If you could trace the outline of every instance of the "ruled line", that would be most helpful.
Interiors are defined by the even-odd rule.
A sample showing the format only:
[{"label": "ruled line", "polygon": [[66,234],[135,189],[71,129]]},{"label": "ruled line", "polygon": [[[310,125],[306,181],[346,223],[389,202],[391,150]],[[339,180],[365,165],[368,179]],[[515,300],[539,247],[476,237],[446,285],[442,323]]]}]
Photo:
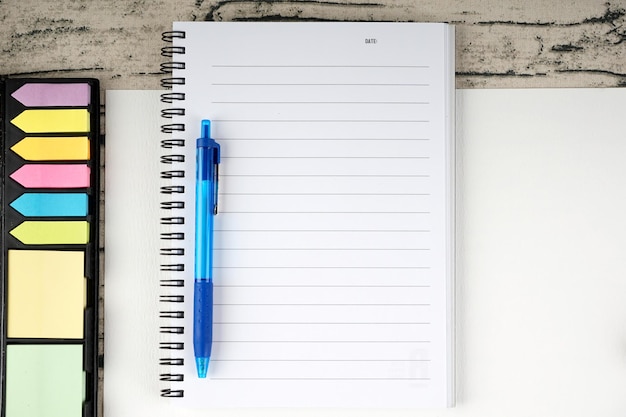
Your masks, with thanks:
[{"label": "ruled line", "polygon": [[378,86],[387,87],[427,87],[431,84],[417,83],[212,83],[211,86],[335,86],[333,87],[342,86],[369,86],[380,87]]},{"label": "ruled line", "polygon": [[430,340],[217,340],[213,339],[213,343],[377,343],[423,343],[425,344],[430,343]]},{"label": "ruled line", "polygon": [[387,303],[215,303],[212,305],[223,306],[288,306],[309,307],[313,306],[318,307],[338,306],[347,307],[369,307],[373,306],[380,307],[427,307],[431,305],[430,303],[395,303],[391,304]]},{"label": "ruled line", "polygon": [[429,65],[265,65],[245,64],[241,65],[227,64],[215,64],[211,67],[218,68],[382,68],[397,69],[402,68],[425,69],[431,68]]},{"label": "ruled line", "polygon": [[430,138],[385,138],[387,137],[379,138],[217,138],[216,136],[215,140],[220,141],[264,141],[262,142],[269,141],[430,141]]},{"label": "ruled line", "polygon": [[359,159],[372,159],[376,160],[393,159],[430,159],[430,156],[300,156],[290,155],[288,156],[222,156],[221,159],[291,159]]},{"label": "ruled line", "polygon": [[325,378],[317,377],[244,377],[216,377],[212,376],[211,380],[223,380],[225,381],[230,380],[234,381],[241,380],[266,381],[430,381],[430,378],[400,378],[378,377],[357,377],[353,378],[347,377],[323,377]]},{"label": "ruled line", "polygon": [[280,325],[278,326],[287,325],[296,325],[300,326],[305,325],[365,325],[369,326],[372,325],[391,325],[395,326],[402,325],[430,325],[430,322],[410,322],[398,323],[376,322],[360,322],[356,323],[352,322],[344,322],[346,323],[336,322],[214,322],[214,324],[218,325]]},{"label": "ruled line", "polygon": [[322,174],[220,174],[220,178],[227,177],[241,177],[246,178],[250,177],[257,178],[255,177],[274,178],[429,178],[430,174],[425,174],[389,175],[363,174],[354,174],[338,175],[330,174],[326,175]]},{"label": "ruled line", "polygon": [[408,363],[427,362],[431,362],[431,359],[211,359],[212,362],[386,362],[397,362]]},{"label": "ruled line", "polygon": [[332,215],[341,214],[368,214],[366,215],[375,214],[385,214],[383,215],[392,214],[405,214],[409,215],[416,214],[429,214],[432,212],[426,211],[391,211],[381,212],[359,211],[361,212],[353,211],[333,211],[335,212],[327,211],[266,211],[262,212],[258,211],[220,211],[219,214],[308,214],[328,214]]},{"label": "ruled line", "polygon": [[374,269],[389,270],[417,270],[430,269],[430,266],[416,266],[410,267],[388,266],[314,266],[214,266],[214,269],[275,269],[279,270],[288,269],[341,269],[346,270],[351,269],[370,270]]},{"label": "ruled line", "polygon": [[358,284],[350,285],[274,285],[270,284],[264,285],[240,285],[224,284],[220,285],[216,284],[214,288],[286,288],[358,288],[430,288],[430,285],[362,285]]},{"label": "ruled line", "polygon": [[241,247],[221,248],[217,247],[213,250],[228,251],[430,251],[432,248],[320,248],[295,248],[291,247],[277,248],[255,248],[247,247],[243,248]]},{"label": "ruled line", "polygon": [[430,120],[407,120],[401,119],[395,120],[381,119],[383,120],[360,119],[216,119],[211,122],[228,123],[226,122],[239,123],[428,123]]},{"label": "ruled line", "polygon": [[386,230],[378,229],[366,230],[364,229],[356,230],[339,229],[325,230],[312,229],[308,230],[302,229],[298,230],[294,229],[289,230],[285,229],[214,229],[215,232],[261,232],[266,233],[270,232],[289,233],[291,232],[302,233],[371,233],[369,232],[377,233],[381,232],[386,233],[428,233],[432,230],[400,229],[384,229]]},{"label": "ruled line", "polygon": [[333,193],[297,193],[293,192],[271,193],[263,193],[241,192],[223,192],[218,195],[223,196],[229,195],[234,196],[343,196],[347,197],[352,196],[430,196],[430,193],[347,193],[343,192]]},{"label": "ruled line", "polygon": [[353,344],[351,343],[370,344],[379,344],[388,343],[407,344],[411,343],[428,344],[432,342],[428,340],[383,340],[379,341],[373,340],[362,341],[358,340],[301,340],[303,341],[295,340],[213,340],[213,343],[283,343],[287,344],[314,343],[314,344],[321,343],[327,343],[331,344],[340,343]]},{"label": "ruled line", "polygon": [[427,105],[431,102],[412,102],[398,101],[394,102],[374,101],[328,101],[324,102],[320,101],[211,101],[215,104],[264,104],[262,105],[278,104],[282,105],[284,104],[321,105],[334,105],[332,104],[349,105],[359,104],[368,105]]}]

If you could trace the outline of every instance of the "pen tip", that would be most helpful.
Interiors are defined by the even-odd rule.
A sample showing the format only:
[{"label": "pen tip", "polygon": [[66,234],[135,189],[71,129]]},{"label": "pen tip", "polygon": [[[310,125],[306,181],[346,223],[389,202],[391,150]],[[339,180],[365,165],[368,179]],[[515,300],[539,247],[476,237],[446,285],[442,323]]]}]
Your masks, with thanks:
[{"label": "pen tip", "polygon": [[199,378],[206,378],[208,370],[209,364],[209,357],[197,357],[196,359],[196,363],[197,373]]}]

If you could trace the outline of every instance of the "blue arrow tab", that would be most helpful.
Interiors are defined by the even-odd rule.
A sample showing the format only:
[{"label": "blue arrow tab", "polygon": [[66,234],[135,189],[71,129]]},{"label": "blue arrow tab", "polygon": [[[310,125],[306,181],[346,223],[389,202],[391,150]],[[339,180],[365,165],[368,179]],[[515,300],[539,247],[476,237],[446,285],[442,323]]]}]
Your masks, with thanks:
[{"label": "blue arrow tab", "polygon": [[26,217],[69,217],[86,216],[88,211],[88,196],[84,193],[25,193],[11,203],[10,206]]}]

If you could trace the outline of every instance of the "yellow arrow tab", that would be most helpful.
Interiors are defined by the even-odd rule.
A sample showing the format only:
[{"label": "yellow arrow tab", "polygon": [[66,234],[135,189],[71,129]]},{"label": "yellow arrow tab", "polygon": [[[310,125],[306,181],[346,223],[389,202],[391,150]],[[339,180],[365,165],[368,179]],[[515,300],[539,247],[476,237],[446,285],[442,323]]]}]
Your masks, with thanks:
[{"label": "yellow arrow tab", "polygon": [[90,156],[89,141],[87,137],[26,137],[11,148],[15,153],[19,155],[24,159],[29,161],[58,160],[89,160]]},{"label": "yellow arrow tab", "polygon": [[25,221],[9,233],[25,244],[40,244],[44,245],[65,244],[87,244],[89,241],[89,223],[86,221]]},{"label": "yellow arrow tab", "polygon": [[88,132],[90,129],[90,119],[88,109],[30,109],[24,111],[10,122],[26,133],[46,133],[69,132]]}]

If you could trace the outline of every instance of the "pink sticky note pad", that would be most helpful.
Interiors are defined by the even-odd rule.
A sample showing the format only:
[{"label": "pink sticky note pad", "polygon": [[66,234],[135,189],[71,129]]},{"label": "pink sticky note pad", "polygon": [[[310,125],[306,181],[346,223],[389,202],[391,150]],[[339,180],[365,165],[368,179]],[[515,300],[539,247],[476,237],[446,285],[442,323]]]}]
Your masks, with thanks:
[{"label": "pink sticky note pad", "polygon": [[85,164],[26,164],[9,176],[14,180],[26,188],[85,188],[90,186],[90,168]]},{"label": "pink sticky note pad", "polygon": [[90,85],[85,83],[26,83],[10,95],[25,106],[34,107],[73,106],[88,106],[90,101]]}]

